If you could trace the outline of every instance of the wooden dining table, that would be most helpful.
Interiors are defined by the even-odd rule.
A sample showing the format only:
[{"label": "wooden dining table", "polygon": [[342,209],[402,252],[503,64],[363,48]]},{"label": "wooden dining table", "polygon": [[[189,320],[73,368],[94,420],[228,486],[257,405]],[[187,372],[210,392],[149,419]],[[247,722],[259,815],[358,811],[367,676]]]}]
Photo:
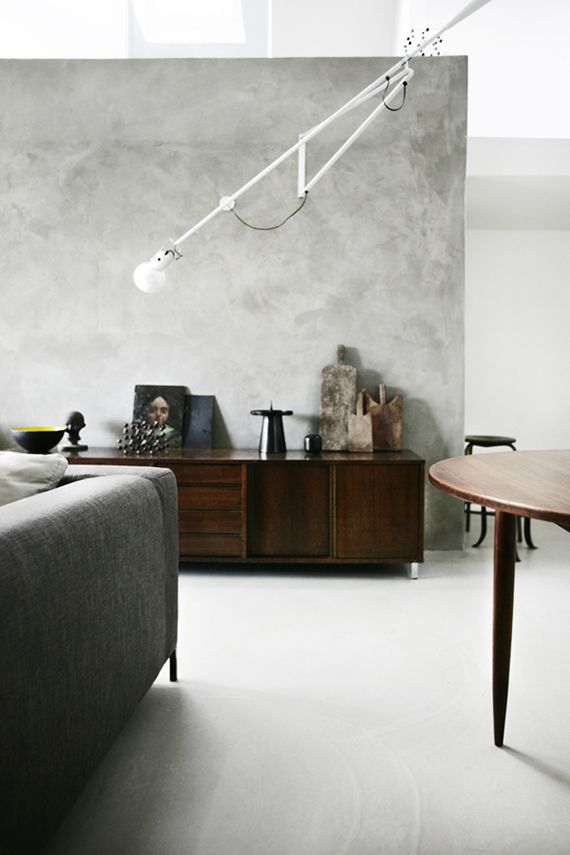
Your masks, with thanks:
[{"label": "wooden dining table", "polygon": [[516,547],[516,517],[525,517],[553,522],[570,532],[570,450],[558,451],[535,451],[497,452],[446,459],[432,465],[429,471],[429,479],[434,486],[463,501],[472,502],[495,510],[493,600],[493,712],[495,745],[503,746],[509,680],[513,611]]}]

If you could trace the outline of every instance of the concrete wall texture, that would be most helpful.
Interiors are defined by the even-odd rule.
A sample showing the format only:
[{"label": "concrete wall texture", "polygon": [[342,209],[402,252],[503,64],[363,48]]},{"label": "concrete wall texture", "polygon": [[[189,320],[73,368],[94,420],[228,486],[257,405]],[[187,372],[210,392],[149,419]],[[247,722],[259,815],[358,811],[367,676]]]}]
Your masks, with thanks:
[{"label": "concrete wall texture", "polygon": [[[375,390],[380,381],[404,397],[404,444],[430,461],[462,452],[464,393],[464,207],[467,67],[465,57],[418,59],[404,110],[383,114],[313,190],[303,211],[277,231],[253,232],[225,212],[182,246],[184,258],[169,268],[170,288],[159,295],[144,295],[132,285],[132,269],[155,252],[168,237],[178,237],[217,205],[220,196],[233,192],[313,126],[389,67],[390,59],[158,60],[6,60],[0,62],[0,220],[3,238],[2,309],[0,319],[2,419],[9,424],[60,423],[71,410],[82,410],[88,423],[82,437],[92,446],[114,446],[123,423],[131,418],[134,384],[184,384],[195,394],[216,394],[216,446],[256,447],[261,423],[249,410],[270,405],[296,411],[285,423],[288,448],[301,448],[304,434],[318,430],[321,368],[334,361],[337,343],[347,346],[347,361],[357,367],[359,386]],[[296,207],[296,161],[292,158],[237,203],[238,213],[256,225],[274,225]],[[461,545],[461,504],[426,487],[426,547],[443,548]],[[371,108],[368,104],[309,144],[308,171],[311,176]]]}]

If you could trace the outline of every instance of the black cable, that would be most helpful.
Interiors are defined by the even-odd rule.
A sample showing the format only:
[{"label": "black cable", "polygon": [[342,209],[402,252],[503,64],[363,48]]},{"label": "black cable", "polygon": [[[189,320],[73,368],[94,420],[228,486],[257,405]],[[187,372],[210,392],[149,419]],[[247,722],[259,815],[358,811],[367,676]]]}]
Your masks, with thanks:
[{"label": "black cable", "polygon": [[383,101],[385,108],[393,112],[396,112],[402,109],[406,101],[407,81],[403,81],[403,98],[402,102],[398,107],[394,108],[387,104],[385,100],[387,94],[390,86],[390,77],[386,75],[387,86],[383,93]]},{"label": "black cable", "polygon": [[257,230],[266,231],[278,229],[302,209],[306,202],[308,197],[308,191],[305,191],[303,200],[299,206],[280,223],[276,225],[268,227],[258,227],[247,222],[236,213],[235,209],[232,209],[232,212],[237,219],[244,225],[252,229]]}]

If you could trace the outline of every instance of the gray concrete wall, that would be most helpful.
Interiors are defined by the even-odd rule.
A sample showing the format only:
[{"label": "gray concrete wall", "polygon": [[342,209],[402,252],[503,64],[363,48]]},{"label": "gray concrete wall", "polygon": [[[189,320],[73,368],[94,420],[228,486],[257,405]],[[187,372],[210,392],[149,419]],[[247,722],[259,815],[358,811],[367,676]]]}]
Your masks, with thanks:
[{"label": "gray concrete wall", "polygon": [[[431,460],[461,453],[463,428],[464,196],[467,67],[464,57],[417,60],[405,109],[381,117],[312,192],[304,210],[279,231],[264,233],[244,229],[231,214],[222,214],[183,246],[184,259],[173,265],[170,290],[154,296],[141,294],[132,284],[132,268],[152,255],[168,237],[177,237],[295,141],[299,131],[308,129],[389,67],[389,59],[197,60],[25,60],[0,62],[0,217],[3,251],[0,330],[2,419],[10,423],[59,423],[73,408],[84,412],[88,425],[82,436],[92,445],[113,445],[124,421],[130,419],[136,383],[186,384],[193,393],[217,395],[216,446],[256,447],[261,422],[248,411],[270,404],[296,411],[285,423],[289,448],[300,448],[304,434],[318,429],[321,367],[334,360],[337,343],[346,344],[348,359],[359,369],[359,385],[374,388],[380,380],[405,397],[405,445]],[[273,224],[296,206],[296,165],[293,159],[239,201],[238,212],[256,224]],[[427,488],[426,546],[451,547],[461,543],[461,505]],[[314,171],[356,124],[354,113],[309,147],[309,173]]]}]

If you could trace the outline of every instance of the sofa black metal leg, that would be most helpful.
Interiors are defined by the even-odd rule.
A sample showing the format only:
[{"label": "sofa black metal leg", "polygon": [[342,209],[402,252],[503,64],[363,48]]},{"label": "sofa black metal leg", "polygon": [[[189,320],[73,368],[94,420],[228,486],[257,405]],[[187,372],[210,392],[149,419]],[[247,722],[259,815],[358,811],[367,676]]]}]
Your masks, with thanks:
[{"label": "sofa black metal leg", "polygon": [[177,657],[175,649],[169,658],[170,669],[169,667],[169,678],[171,682],[177,682]]}]

